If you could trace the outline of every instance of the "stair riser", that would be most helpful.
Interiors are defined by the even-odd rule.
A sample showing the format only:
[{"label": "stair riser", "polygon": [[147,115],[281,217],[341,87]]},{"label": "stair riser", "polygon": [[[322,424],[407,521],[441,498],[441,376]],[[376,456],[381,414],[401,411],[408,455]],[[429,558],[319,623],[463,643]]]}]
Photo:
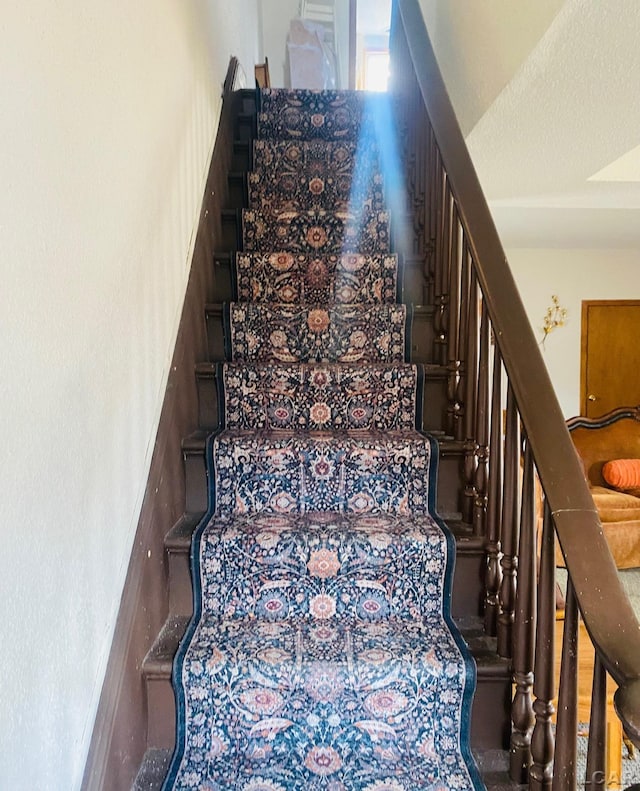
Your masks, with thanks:
[{"label": "stair riser", "polygon": [[455,571],[453,582],[451,609],[453,618],[458,619],[478,616],[482,613],[483,601],[483,588],[482,584],[485,564],[485,553],[481,551],[465,552],[459,543],[457,549]]},{"label": "stair riser", "polygon": [[214,257],[214,292],[208,296],[211,303],[220,303],[232,301],[235,297],[233,286],[233,281],[231,269],[232,261],[232,257],[225,254]]},{"label": "stair riser", "polygon": [[444,451],[441,447],[438,462],[437,504],[438,512],[446,518],[456,518],[461,511],[462,491],[460,477],[462,466],[462,456],[460,451]]},{"label": "stair riser", "polygon": [[[419,347],[422,351],[425,361],[433,359],[433,354],[427,351],[429,344],[433,345],[432,316],[434,312],[424,307],[428,299],[428,282],[424,275],[422,262],[417,259],[410,259],[404,261],[400,260],[398,274],[399,290],[402,296],[402,302],[409,305],[414,305],[414,321],[419,329],[421,342]],[[236,296],[233,290],[233,279],[231,270],[233,265],[233,256],[226,254],[221,254],[214,257],[214,292],[209,295],[211,303],[220,303],[234,300]]]},{"label": "stair riser", "polygon": [[228,180],[229,193],[228,198],[228,207],[239,209],[247,205],[247,191],[245,179],[243,173],[234,172],[229,175]]},{"label": "stair riser", "polygon": [[185,510],[187,514],[206,511],[208,507],[207,478],[205,459],[204,448],[196,449],[183,449],[184,466],[185,472]]},{"label": "stair riser", "polygon": [[510,741],[511,705],[511,677],[483,678],[479,672],[473,703],[471,729],[471,745],[474,750],[508,750]]},{"label": "stair riser", "polygon": [[[411,337],[409,343],[411,362],[429,364],[433,364],[433,343],[434,335],[430,312],[425,309],[415,309],[411,322]],[[223,306],[219,304],[211,304],[206,307],[206,322],[209,358],[210,362],[220,362],[226,359],[224,330],[223,323]]]},{"label": "stair riser", "polygon": [[[424,430],[434,432],[445,431],[448,402],[446,396],[446,378],[441,375],[426,372],[425,377],[423,399]],[[199,414],[199,429],[212,432],[220,427],[218,405],[218,385],[214,370],[196,371],[196,377],[198,392]]]},{"label": "stair riser", "polygon": [[[398,278],[400,285],[400,301],[416,306],[420,306],[420,310],[424,310],[423,306],[430,305],[430,282],[425,270],[425,263],[419,258],[412,256],[400,256],[401,263]],[[399,250],[399,246],[395,244],[393,237],[394,225],[392,219],[392,249]]]},{"label": "stair riser", "polygon": [[252,141],[256,135],[256,119],[254,114],[250,112],[245,112],[239,114],[236,120],[235,133],[235,138],[242,141]]},{"label": "stair riser", "polygon": [[[234,190],[229,207],[222,212],[222,235],[218,249],[226,250],[235,252],[243,249],[242,224],[242,208],[246,206],[246,189],[243,184],[242,193],[234,177]],[[411,249],[402,236],[402,229],[392,222],[389,228],[389,249],[403,253]],[[426,299],[417,299],[416,304],[425,303]]]},{"label": "stair riser", "polygon": [[175,727],[176,713],[174,692],[170,677],[164,678],[146,678],[148,721],[147,748],[173,749],[175,745]]},{"label": "stair riser", "polygon": [[447,383],[446,378],[442,373],[432,372],[427,369],[424,376],[423,406],[422,413],[423,418],[422,425],[423,430],[430,432],[444,432],[446,429],[446,419],[448,402],[447,395]]},{"label": "stair riser", "polygon": [[199,428],[206,431],[214,431],[220,427],[218,407],[218,384],[215,377],[207,374],[196,373],[196,377],[198,393],[198,405],[199,403],[198,422]]},{"label": "stair riser", "polygon": [[208,348],[209,361],[214,362],[224,361],[226,359],[225,340],[225,336],[223,322],[223,305],[206,306],[206,321]]},{"label": "stair riser", "polygon": [[404,306],[385,304],[363,305],[337,304],[326,307],[237,302],[228,306],[229,332],[227,347],[233,350],[233,361],[245,364],[263,364],[281,365],[284,360],[289,363],[326,362],[357,364],[400,364],[406,359],[407,317]]},{"label": "stair riser", "polygon": [[233,149],[231,167],[231,171],[236,172],[245,173],[251,170],[252,164],[252,154],[251,143],[248,141],[241,141],[239,140],[234,142]]},{"label": "stair riser", "polygon": [[242,244],[245,252],[286,251],[294,253],[338,255],[343,252],[356,252],[364,254],[380,254],[390,252],[390,225],[388,213],[368,210],[352,215],[319,210],[294,212],[266,212],[247,210],[242,212]]},{"label": "stair riser", "polygon": [[233,132],[234,140],[239,141],[252,141],[256,135],[257,123],[257,114],[256,95],[255,91],[243,89],[237,93],[234,100],[234,113]]},{"label": "stair riser", "polygon": [[[403,238],[404,223],[396,222],[393,217],[390,226],[390,249],[401,254],[405,260],[404,288],[401,292],[401,301],[418,305],[431,305],[433,300],[430,288],[430,282],[425,261],[420,260],[413,255],[411,246]],[[239,166],[230,180],[230,191],[231,195],[229,207],[222,212],[222,235],[218,249],[233,252],[243,250],[242,233],[242,209],[247,207],[247,188],[243,181],[239,181],[239,175],[244,172],[242,167],[250,155],[244,152],[237,154],[234,160]],[[246,142],[238,144],[239,151],[244,146],[251,146]]]},{"label": "stair riser", "polygon": [[241,249],[242,245],[241,236],[241,210],[234,208],[232,209],[226,209],[221,212],[221,236],[219,248],[227,251],[234,252]]},{"label": "stair riser", "polygon": [[[459,544],[456,559],[456,572],[454,577],[451,609],[454,619],[466,618],[479,615],[482,611],[483,597],[482,588],[485,560],[484,552],[475,551],[466,552]],[[191,616],[193,609],[193,595],[189,551],[190,547],[186,544],[180,550],[176,549],[169,551],[170,614],[176,616]]]},{"label": "stair riser", "polygon": [[[455,516],[459,514],[462,495],[459,474],[461,463],[461,456],[458,452],[450,454],[441,454],[439,464],[437,499],[437,506],[440,513],[446,518]],[[207,476],[205,463],[204,446],[197,448],[183,448],[183,453],[185,468],[186,492],[186,511],[190,513],[206,511],[208,506],[207,483]]]},{"label": "stair riser", "polygon": [[185,547],[182,551],[172,550],[168,552],[169,568],[169,598],[170,616],[191,616],[193,612],[193,592],[191,572],[189,547]]},{"label": "stair riser", "polygon": [[245,89],[238,90],[239,98],[238,113],[243,113],[257,117],[257,95],[255,89]]}]

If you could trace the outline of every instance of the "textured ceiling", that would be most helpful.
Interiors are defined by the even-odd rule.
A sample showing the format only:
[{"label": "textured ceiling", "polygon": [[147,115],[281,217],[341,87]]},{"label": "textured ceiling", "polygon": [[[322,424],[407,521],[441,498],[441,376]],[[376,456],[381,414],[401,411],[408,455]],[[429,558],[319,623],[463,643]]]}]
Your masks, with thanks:
[{"label": "textured ceiling", "polygon": [[[481,3],[458,0],[420,0],[439,61],[478,172],[505,246],[572,247],[640,247],[640,119],[640,2],[636,0],[518,0],[485,0]],[[461,12],[463,5],[470,12],[471,20]]]}]

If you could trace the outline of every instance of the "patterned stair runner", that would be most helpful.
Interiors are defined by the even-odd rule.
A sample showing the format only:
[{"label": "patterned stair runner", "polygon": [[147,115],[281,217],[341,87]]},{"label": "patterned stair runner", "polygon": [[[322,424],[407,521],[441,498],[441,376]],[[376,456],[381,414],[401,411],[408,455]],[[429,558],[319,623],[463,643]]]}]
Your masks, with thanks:
[{"label": "patterned stair runner", "polygon": [[263,302],[317,304],[335,303],[348,304],[372,303],[374,304],[395,302],[397,289],[397,255],[366,255],[357,254],[321,255],[282,253],[238,253],[236,259],[237,296],[239,300],[246,302]]},{"label": "patterned stair runner", "polygon": [[421,430],[422,371],[406,362],[407,310],[397,303],[397,257],[390,252],[388,216],[381,205],[382,180],[372,169],[377,145],[359,142],[360,131],[374,127],[376,100],[352,92],[262,91],[249,207],[243,214],[243,250],[236,259],[237,299],[225,314],[228,361],[218,369],[224,427],[206,443],[211,508],[192,538],[194,615],[173,663],[178,715],[176,748],[164,788],[253,791],[403,791],[483,788],[469,748],[469,718],[476,668],[449,614],[454,548],[452,537],[435,512],[436,446]]},{"label": "patterned stair runner", "polygon": [[298,253],[315,254],[339,254],[347,251],[368,254],[384,253],[389,251],[390,238],[388,213],[382,211],[378,212],[370,210],[334,212],[319,209],[298,211],[268,212],[251,209],[243,211],[243,250],[251,252],[282,250]]},{"label": "patterned stair runner", "polygon": [[327,428],[354,430],[411,430],[420,422],[421,394],[422,387],[421,370],[416,366],[407,364],[366,366],[333,364],[256,365],[227,363],[222,366],[221,376],[225,395],[225,424],[228,428],[246,430],[274,429],[323,431]]},{"label": "patterned stair runner", "polygon": [[[384,207],[382,177],[379,170],[377,152],[374,146],[365,146],[350,142],[326,143],[319,141],[306,142],[257,140],[254,144],[254,168],[248,179],[249,204],[255,208],[280,212],[285,211],[296,211],[331,206],[334,211],[346,211],[352,205],[380,212]],[[355,171],[353,164],[357,157],[359,167]]]}]

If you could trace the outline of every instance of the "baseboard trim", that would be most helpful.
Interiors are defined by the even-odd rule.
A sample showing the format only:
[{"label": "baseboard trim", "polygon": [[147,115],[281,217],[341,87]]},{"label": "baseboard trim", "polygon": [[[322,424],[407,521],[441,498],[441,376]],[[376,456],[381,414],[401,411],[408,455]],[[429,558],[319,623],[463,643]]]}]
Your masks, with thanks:
[{"label": "baseboard trim", "polygon": [[220,214],[228,198],[227,175],[230,168],[233,134],[232,126],[233,94],[240,86],[241,70],[237,58],[232,57],[223,86],[222,109],[201,208],[192,262],[176,344],[164,399],[144,498],[122,596],[81,787],[85,791],[130,790],[146,749],[147,733],[146,695],[140,670],[142,661],[168,615],[168,574],[163,538],[183,513],[185,498],[181,440],[197,428],[198,410],[195,365],[206,358],[206,335],[202,318],[207,298],[214,286],[213,259],[214,240],[221,237]]}]

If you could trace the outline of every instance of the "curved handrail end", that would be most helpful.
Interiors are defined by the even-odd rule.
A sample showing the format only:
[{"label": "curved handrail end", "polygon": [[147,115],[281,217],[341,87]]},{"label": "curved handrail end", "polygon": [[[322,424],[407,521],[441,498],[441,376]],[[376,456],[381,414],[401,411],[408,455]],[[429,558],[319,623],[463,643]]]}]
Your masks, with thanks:
[{"label": "curved handrail end", "polygon": [[614,695],[614,708],[623,725],[626,736],[640,749],[640,679],[636,678],[619,687]]}]

